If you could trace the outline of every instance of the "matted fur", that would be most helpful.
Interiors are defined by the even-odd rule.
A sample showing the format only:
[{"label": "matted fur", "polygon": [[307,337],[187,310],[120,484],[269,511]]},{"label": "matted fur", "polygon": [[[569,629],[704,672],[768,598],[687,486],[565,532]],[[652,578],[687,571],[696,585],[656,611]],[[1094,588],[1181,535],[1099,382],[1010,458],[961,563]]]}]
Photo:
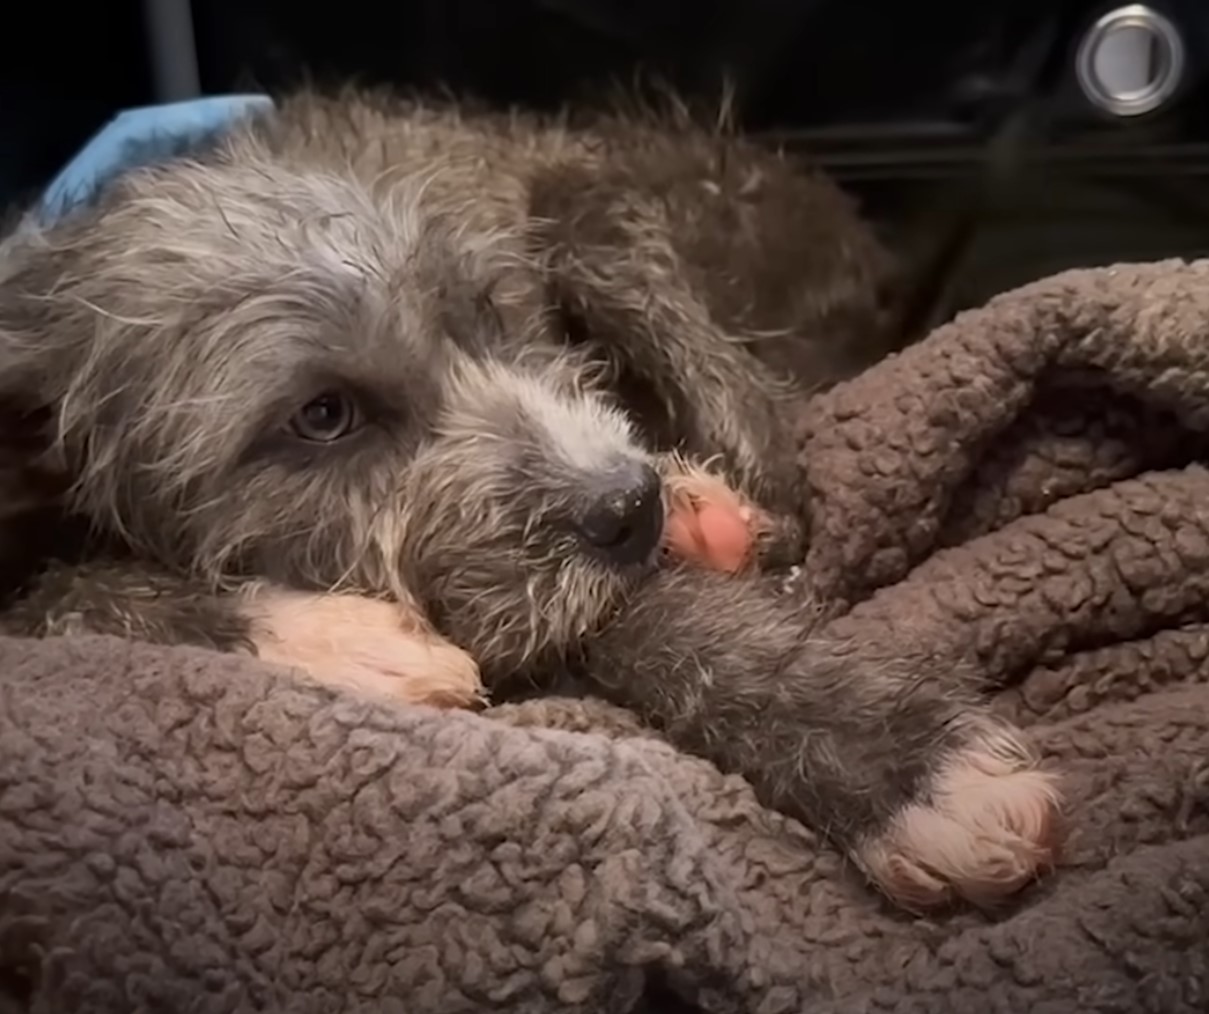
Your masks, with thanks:
[{"label": "matted fur", "polygon": [[[233,648],[271,645],[241,587],[271,585],[286,604],[269,633],[290,629],[301,591],[328,622],[362,596],[373,629],[444,638],[470,657],[495,697],[568,679],[631,708],[678,743],[750,778],[768,802],[812,821],[860,858],[887,891],[902,896],[901,877],[874,859],[877,847],[919,850],[901,815],[952,803],[951,781],[1010,736],[969,687],[932,679],[926,649],[817,644],[807,617],[758,578],[597,552],[584,542],[584,518],[627,478],[688,458],[713,458],[781,536],[765,554],[800,558],[805,516],[786,416],[796,400],[859,364],[884,342],[878,288],[888,271],[884,256],[839,192],[789,159],[687,120],[602,116],[587,125],[377,98],[301,96],[237,130],[212,153],[130,173],[90,208],[47,231],[27,225],[0,252],[0,397],[44,415],[44,465],[71,482],[64,509],[88,522],[109,550],[127,554],[88,595],[95,563],[53,570],[8,613],[9,628],[46,631],[69,598],[87,628]],[[1053,808],[1050,784],[1036,775],[1033,790],[973,821],[950,821],[968,858],[958,871],[913,855],[938,881],[932,897],[992,895],[1019,885],[1000,873],[999,840],[1051,827],[1017,812]],[[299,438],[294,424],[302,407],[334,392],[355,406],[360,426],[328,444]],[[994,777],[1015,778],[1033,763],[1024,749]],[[1036,839],[1034,868],[1048,845]]]}]

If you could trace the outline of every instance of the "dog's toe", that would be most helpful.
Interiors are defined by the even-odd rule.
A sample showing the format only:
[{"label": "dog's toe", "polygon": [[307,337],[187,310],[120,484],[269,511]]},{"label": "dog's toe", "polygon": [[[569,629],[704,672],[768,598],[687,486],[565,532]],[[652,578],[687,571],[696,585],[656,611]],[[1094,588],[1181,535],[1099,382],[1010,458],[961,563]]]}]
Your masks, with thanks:
[{"label": "dog's toe", "polygon": [[461,708],[480,706],[485,697],[477,664],[466,653],[428,629],[420,617],[399,604],[352,595],[297,592],[270,588],[249,599],[248,608],[253,621],[253,639],[259,658],[303,670],[320,682],[412,703]]},{"label": "dog's toe", "polygon": [[1055,860],[1059,835],[1057,783],[1052,776],[1036,769],[1023,753],[988,738],[952,754],[938,768],[922,798],[907,804],[891,821],[886,829],[857,850],[858,860],[872,878],[894,901],[912,909],[930,908],[960,898],[979,904],[990,904],[1021,889]]}]

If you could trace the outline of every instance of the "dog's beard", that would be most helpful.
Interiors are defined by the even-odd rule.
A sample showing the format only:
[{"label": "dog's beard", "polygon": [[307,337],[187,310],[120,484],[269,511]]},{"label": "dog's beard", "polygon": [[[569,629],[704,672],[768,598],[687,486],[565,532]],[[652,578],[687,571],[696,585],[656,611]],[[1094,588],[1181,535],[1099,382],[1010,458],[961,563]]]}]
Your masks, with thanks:
[{"label": "dog's beard", "polygon": [[501,474],[468,462],[464,468],[450,468],[447,446],[437,459],[417,462],[411,485],[414,490],[403,544],[405,583],[440,630],[474,656],[490,681],[537,667],[549,669],[574,656],[586,639],[601,629],[619,609],[630,589],[654,567],[655,557],[627,566],[611,566],[588,555],[564,524],[569,508],[565,494],[502,481]]}]

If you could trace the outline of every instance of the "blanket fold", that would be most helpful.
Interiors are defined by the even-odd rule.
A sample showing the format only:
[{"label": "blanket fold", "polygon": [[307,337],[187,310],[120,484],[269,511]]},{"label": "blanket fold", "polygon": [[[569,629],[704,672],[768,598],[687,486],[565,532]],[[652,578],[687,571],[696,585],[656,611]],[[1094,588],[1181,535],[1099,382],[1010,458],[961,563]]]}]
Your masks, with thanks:
[{"label": "blanket fold", "polygon": [[998,910],[917,917],[889,908],[809,829],[759,806],[745,782],[676,752],[622,712],[595,701],[535,700],[474,715],[365,704],[246,659],[86,637],[0,643],[0,1010],[57,1011],[521,1011],[898,1012],[1202,1012],[1209,1006],[1209,478],[1209,262],[1171,262],[1065,273],[1002,296],[813,402],[801,422],[802,464],[812,497],[811,552],[789,589],[834,635],[889,646],[908,636],[941,660],[977,668],[998,708],[1029,729],[1064,782],[1068,839],[1059,869]]}]

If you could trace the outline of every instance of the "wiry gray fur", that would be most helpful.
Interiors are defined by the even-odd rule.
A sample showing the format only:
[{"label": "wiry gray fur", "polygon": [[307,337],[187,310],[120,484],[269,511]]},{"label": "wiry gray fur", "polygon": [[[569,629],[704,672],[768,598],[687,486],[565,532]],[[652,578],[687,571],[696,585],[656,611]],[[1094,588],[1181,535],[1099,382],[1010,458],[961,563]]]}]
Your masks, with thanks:
[{"label": "wiry gray fur", "polygon": [[[884,256],[837,191],[784,158],[682,118],[604,117],[587,126],[346,95],[294,97],[271,119],[240,129],[213,154],[129,174],[93,208],[46,232],[29,227],[9,239],[0,260],[0,396],[44,419],[45,467],[73,482],[68,509],[137,561],[54,569],[9,615],[9,629],[46,631],[65,610],[94,629],[235,647],[243,637],[221,591],[251,580],[417,598],[442,632],[476,656],[497,695],[517,676],[541,686],[570,673],[667,729],[682,744],[752,778],[769,800],[812,820],[854,850],[927,786],[926,775],[978,735],[1011,754],[1015,741],[979,712],[974,696],[932,685],[918,662],[865,646],[813,645],[806,620],[759,583],[639,562],[621,565],[585,551],[574,527],[613,475],[649,467],[663,449],[715,457],[761,503],[785,516],[804,517],[787,418],[795,400],[882,349]],[[332,389],[350,394],[365,425],[329,446],[297,439],[288,428],[301,407]],[[159,597],[148,600],[146,567],[155,567]]]}]

